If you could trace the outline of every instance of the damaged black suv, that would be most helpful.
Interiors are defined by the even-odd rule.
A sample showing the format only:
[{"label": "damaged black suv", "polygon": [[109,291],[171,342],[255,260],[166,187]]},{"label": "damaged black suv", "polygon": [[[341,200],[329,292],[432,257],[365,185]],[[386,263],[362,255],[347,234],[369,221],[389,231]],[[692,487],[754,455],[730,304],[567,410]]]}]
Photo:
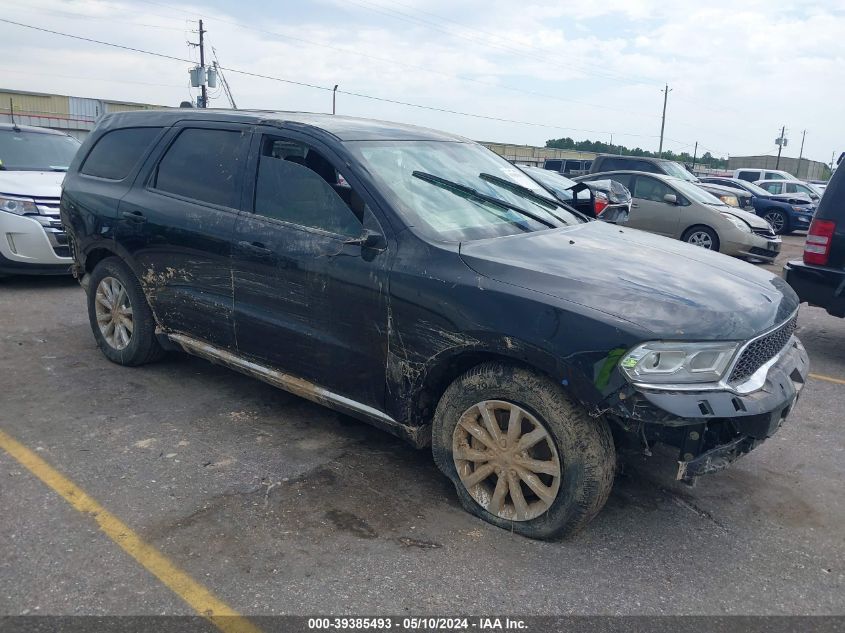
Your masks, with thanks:
[{"label": "damaged black suv", "polygon": [[271,112],[169,110],[108,114],[83,144],[65,178],[61,206],[79,278],[87,292],[90,323],[98,345],[109,360],[126,365],[146,364],[168,349],[179,349],[223,364],[373,424],[431,451],[438,466],[453,482],[464,508],[491,523],[539,539],[572,534],[602,509],[614,479],[618,448],[662,442],[679,448],[678,477],[687,481],[722,468],[775,433],[794,405],[808,372],[807,354],[794,334],[799,299],[780,278],[746,263],[673,240],[593,220],[551,198],[537,183],[497,155],[466,139],[416,127],[329,115]]}]

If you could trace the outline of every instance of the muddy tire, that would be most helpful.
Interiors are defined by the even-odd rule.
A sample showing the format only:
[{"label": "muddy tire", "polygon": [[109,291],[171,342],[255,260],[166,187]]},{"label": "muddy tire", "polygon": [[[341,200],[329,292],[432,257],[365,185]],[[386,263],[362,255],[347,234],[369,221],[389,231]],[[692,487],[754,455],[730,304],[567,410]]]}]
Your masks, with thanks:
[{"label": "muddy tire", "polygon": [[155,321],[138,279],[127,265],[117,257],[110,257],[98,263],[91,275],[87,299],[89,320],[96,342],[105,356],[113,362],[127,366],[136,366],[158,360],[164,353],[155,336]]},{"label": "muddy tire", "polygon": [[436,409],[433,424],[432,450],[437,467],[453,482],[463,507],[471,513],[499,527],[536,539],[552,539],[571,536],[585,526],[604,506],[614,481],[616,454],[610,431],[603,418],[591,418],[582,407],[571,400],[560,386],[546,376],[518,367],[496,363],[485,363],[470,370],[458,378],[447,388]]}]

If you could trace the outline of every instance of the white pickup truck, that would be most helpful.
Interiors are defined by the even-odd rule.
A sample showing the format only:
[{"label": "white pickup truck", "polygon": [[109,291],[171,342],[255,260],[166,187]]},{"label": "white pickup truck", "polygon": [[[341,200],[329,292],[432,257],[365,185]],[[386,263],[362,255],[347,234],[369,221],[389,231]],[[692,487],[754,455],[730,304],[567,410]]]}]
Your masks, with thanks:
[{"label": "white pickup truck", "polygon": [[72,261],[66,236],[59,218],[59,202],[63,177],[80,144],[78,140],[64,133],[44,128],[3,123],[0,126],[0,276],[19,274],[68,274]]}]

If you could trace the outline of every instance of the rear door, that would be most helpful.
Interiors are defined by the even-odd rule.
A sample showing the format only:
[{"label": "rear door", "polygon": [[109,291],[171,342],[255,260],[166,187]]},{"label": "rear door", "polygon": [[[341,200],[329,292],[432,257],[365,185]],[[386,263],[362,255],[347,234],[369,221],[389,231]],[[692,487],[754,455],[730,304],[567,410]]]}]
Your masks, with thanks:
[{"label": "rear door", "polygon": [[376,409],[383,408],[388,327],[386,262],[389,254],[384,241],[369,247],[346,243],[361,236],[365,228],[384,237],[384,231],[370,210],[359,183],[328,148],[303,135],[271,129],[257,131],[251,150],[247,211],[237,222],[233,268],[238,349],[245,355]]},{"label": "rear door", "polygon": [[656,178],[643,175],[636,175],[631,177],[632,185],[628,187],[631,191],[633,199],[632,208],[627,225],[631,227],[671,237],[677,237],[680,223],[680,205],[664,201],[664,196],[668,194],[677,195],[679,202],[682,198],[670,187]]},{"label": "rear door", "polygon": [[246,126],[236,124],[185,122],[173,128],[157,152],[152,155],[135,185],[120,203],[116,239],[131,257],[156,317],[165,330],[183,333],[221,347],[234,348],[233,296],[231,270],[231,245],[241,197],[242,174],[251,132]]}]

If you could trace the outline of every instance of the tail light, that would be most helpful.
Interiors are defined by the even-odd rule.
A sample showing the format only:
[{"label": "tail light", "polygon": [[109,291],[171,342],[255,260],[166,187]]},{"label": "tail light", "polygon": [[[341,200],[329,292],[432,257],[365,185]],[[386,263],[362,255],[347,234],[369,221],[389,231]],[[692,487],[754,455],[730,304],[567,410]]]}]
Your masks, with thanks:
[{"label": "tail light", "polygon": [[806,240],[804,249],[803,258],[804,263],[815,265],[826,265],[828,262],[831,245],[836,225],[834,221],[828,220],[813,219],[810,226]]},{"label": "tail light", "polygon": [[607,195],[602,192],[595,191],[594,194],[594,211],[595,217],[599,217],[600,215],[605,209],[608,206],[609,202]]}]

